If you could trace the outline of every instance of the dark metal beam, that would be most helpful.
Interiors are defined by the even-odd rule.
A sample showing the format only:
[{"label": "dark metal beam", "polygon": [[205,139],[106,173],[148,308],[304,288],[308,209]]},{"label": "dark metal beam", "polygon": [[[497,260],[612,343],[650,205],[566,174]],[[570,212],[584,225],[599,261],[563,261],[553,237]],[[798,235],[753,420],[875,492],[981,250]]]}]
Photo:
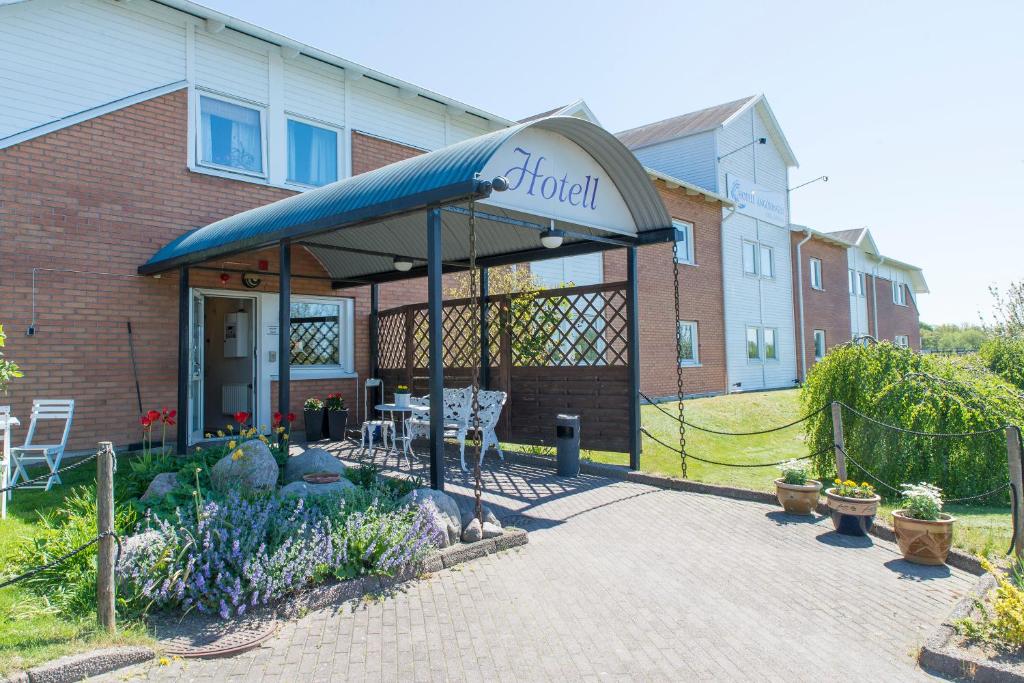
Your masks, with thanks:
[{"label": "dark metal beam", "polygon": [[190,359],[190,321],[191,301],[188,268],[183,266],[178,269],[179,277],[179,325],[177,383],[177,403],[176,454],[185,455],[187,450],[190,425],[193,417],[189,412],[188,390],[191,366]]},{"label": "dark metal beam", "polygon": [[379,284],[372,284],[370,287],[370,305],[369,330],[370,364],[369,372],[372,379],[378,377],[379,361]]},{"label": "dark metal beam", "polygon": [[640,335],[639,331],[638,270],[637,247],[632,247],[627,250],[627,284],[626,315],[629,329],[627,355],[627,363],[629,374],[629,438],[630,470],[640,469],[641,441],[640,426]]},{"label": "dark metal beam", "polygon": [[[222,273],[247,274],[271,277],[279,277],[281,273],[270,271],[262,271],[254,269],[224,268],[220,268],[208,266],[192,266],[191,270],[214,272]],[[328,281],[335,282],[339,280],[327,276],[305,275],[292,273],[292,279],[300,279],[318,281]],[[367,282],[362,280],[346,280],[354,286],[367,284]]]},{"label": "dark metal beam", "polygon": [[434,207],[427,212],[428,278],[428,352],[430,423],[429,427],[430,441],[430,469],[431,487],[436,490],[443,491],[445,474],[444,443],[444,414],[443,391],[444,381],[443,360],[442,307],[442,265],[441,261],[442,245],[441,240],[442,228],[441,211],[439,207]]},{"label": "dark metal beam", "polygon": [[279,250],[280,271],[279,290],[278,347],[278,409],[285,417],[290,411],[290,305],[291,275],[291,244],[288,238],[280,241]]},{"label": "dark metal beam", "polygon": [[483,390],[489,389],[490,369],[490,334],[488,317],[489,277],[489,269],[485,267],[479,269],[480,275],[479,289],[480,299],[480,385]]},{"label": "dark metal beam", "polygon": [[[298,242],[297,244],[307,248],[317,248],[334,251],[381,257],[389,259],[396,257],[403,257],[411,261],[417,261],[421,263],[425,263],[425,258],[418,256],[410,256],[406,254],[379,251],[343,246],[313,242]],[[469,266],[460,262],[442,262],[446,265],[449,265],[459,269],[467,269]],[[365,281],[355,280],[352,282],[361,282],[365,283]]]}]

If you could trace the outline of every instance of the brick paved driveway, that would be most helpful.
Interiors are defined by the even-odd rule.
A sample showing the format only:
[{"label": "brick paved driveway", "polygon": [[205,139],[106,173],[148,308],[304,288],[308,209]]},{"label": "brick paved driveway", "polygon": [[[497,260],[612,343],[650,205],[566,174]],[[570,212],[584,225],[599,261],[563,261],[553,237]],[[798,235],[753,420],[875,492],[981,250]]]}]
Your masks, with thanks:
[{"label": "brick paved driveway", "polygon": [[[126,673],[156,680],[406,681],[411,680],[754,680],[763,681],[842,680],[902,681],[930,678],[913,663],[914,650],[974,580],[959,570],[917,567],[901,560],[895,545],[877,540],[860,542],[833,534],[827,518],[808,522],[784,515],[776,507],[587,476],[568,483],[548,471],[523,464],[488,465],[485,481],[495,513],[531,530],[529,545],[433,575],[381,600],[317,611],[282,627],[278,635],[260,648],[231,659],[180,661],[165,667],[146,665]],[[456,475],[450,490],[469,494],[468,480]],[[125,671],[107,677],[124,681]]]}]

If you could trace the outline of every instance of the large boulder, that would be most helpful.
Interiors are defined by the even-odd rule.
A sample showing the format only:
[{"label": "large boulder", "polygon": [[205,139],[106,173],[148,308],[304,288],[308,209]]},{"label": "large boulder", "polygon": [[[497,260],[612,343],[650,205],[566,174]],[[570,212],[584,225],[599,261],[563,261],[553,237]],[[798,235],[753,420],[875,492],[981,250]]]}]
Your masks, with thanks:
[{"label": "large boulder", "polygon": [[178,486],[178,474],[175,472],[167,472],[156,475],[150,483],[145,492],[140,498],[140,502],[146,502],[159,500],[165,496]]},{"label": "large boulder", "polygon": [[441,543],[441,547],[446,547],[460,540],[462,530],[460,510],[455,500],[443,492],[427,488],[420,488],[412,491],[399,501],[400,505],[426,505],[433,515],[438,528],[446,531]]},{"label": "large boulder", "polygon": [[283,497],[291,496],[305,498],[326,495],[339,495],[344,496],[346,491],[357,488],[352,482],[344,478],[336,482],[317,484],[313,484],[302,481],[295,481],[285,485],[280,489],[279,494]]},{"label": "large boulder", "polygon": [[[221,491],[240,490],[258,491],[263,490],[273,490],[276,486],[279,474],[279,469],[276,461],[266,444],[258,440],[251,440],[245,442],[222,458],[214,465],[210,473],[212,486]],[[241,451],[241,455],[236,457],[237,451]]]},{"label": "large boulder", "polygon": [[481,524],[478,519],[472,518],[463,531],[461,537],[462,542],[470,543],[478,541],[482,539],[482,529]]},{"label": "large boulder", "polygon": [[302,454],[291,457],[286,461],[284,473],[284,480],[286,484],[302,480],[303,475],[323,471],[338,474],[343,477],[347,467],[337,458],[325,450],[318,448],[306,449]]},{"label": "large boulder", "polygon": [[[460,511],[460,520],[462,528],[465,529],[475,517],[475,499],[458,498],[458,504]],[[486,505],[482,505],[483,515],[483,522],[491,524],[500,528],[501,524],[491,508]]]}]

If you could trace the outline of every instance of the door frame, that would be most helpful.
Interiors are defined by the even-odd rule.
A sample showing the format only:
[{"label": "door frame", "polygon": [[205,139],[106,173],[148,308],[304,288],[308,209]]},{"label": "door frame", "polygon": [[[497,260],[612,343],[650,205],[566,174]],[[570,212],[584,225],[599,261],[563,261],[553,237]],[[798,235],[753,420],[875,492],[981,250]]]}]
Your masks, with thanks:
[{"label": "door frame", "polygon": [[[193,385],[191,375],[193,346],[192,341],[196,323],[194,316],[194,298],[197,294],[203,298],[205,315],[205,301],[209,298],[245,299],[250,301],[252,306],[252,318],[250,322],[250,330],[252,349],[252,398],[253,414],[250,419],[250,425],[259,425],[264,407],[264,395],[269,399],[269,383],[264,381],[264,370],[261,350],[263,345],[261,333],[262,311],[265,293],[202,287],[191,287],[190,291],[189,330],[189,394],[187,402],[189,413],[186,424],[190,427],[188,437],[189,445],[205,439],[202,426],[197,430],[191,429],[194,403],[192,399]],[[204,401],[206,360],[204,352],[202,361],[199,403],[199,409],[205,413]],[[205,335],[202,347],[205,348]],[[204,420],[199,420],[200,426]]]}]

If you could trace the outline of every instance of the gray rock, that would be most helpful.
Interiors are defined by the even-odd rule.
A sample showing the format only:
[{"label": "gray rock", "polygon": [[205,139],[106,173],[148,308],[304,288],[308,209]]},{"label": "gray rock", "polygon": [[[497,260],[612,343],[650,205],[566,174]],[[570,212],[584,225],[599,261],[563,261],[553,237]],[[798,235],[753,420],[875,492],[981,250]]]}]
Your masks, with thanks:
[{"label": "gray rock", "polygon": [[434,515],[438,527],[447,531],[447,537],[442,540],[441,547],[446,547],[451,544],[459,541],[462,529],[461,516],[458,505],[453,498],[442,492],[426,488],[416,489],[405,496],[399,501],[400,505],[420,504],[428,500],[432,505],[428,506]]},{"label": "gray rock", "polygon": [[336,482],[317,484],[312,484],[302,481],[291,482],[280,489],[279,493],[282,497],[287,496],[295,496],[305,498],[309,496],[334,495],[339,495],[344,496],[345,492],[357,488],[349,479],[343,478]]},{"label": "gray rock", "polygon": [[234,450],[215,464],[210,473],[212,485],[223,492],[236,489],[253,490],[273,490],[276,486],[279,474],[279,468],[267,445],[258,440],[250,440],[241,444],[237,450],[242,450],[242,456],[237,459],[233,458]]},{"label": "gray rock", "polygon": [[144,494],[140,497],[140,501],[145,502],[152,500],[157,500],[165,496],[178,486],[178,476],[176,472],[167,472],[156,475],[147,488]]},{"label": "gray rock", "polygon": [[483,538],[481,525],[478,519],[473,518],[465,528],[462,533],[461,540],[466,543],[472,543],[480,540]]},{"label": "gray rock", "polygon": [[290,458],[286,461],[284,473],[284,480],[286,484],[302,480],[303,475],[322,471],[334,473],[344,476],[346,466],[338,459],[324,449],[314,448],[307,450],[300,454]]},{"label": "gray rock", "polygon": [[[458,501],[460,512],[460,520],[462,528],[465,528],[475,516],[475,500],[460,498]],[[497,526],[502,527],[500,522],[489,506],[483,504],[483,521]]]},{"label": "gray rock", "polygon": [[482,532],[483,538],[493,538],[502,535],[503,531],[501,527],[490,522],[484,522],[482,526]]}]

